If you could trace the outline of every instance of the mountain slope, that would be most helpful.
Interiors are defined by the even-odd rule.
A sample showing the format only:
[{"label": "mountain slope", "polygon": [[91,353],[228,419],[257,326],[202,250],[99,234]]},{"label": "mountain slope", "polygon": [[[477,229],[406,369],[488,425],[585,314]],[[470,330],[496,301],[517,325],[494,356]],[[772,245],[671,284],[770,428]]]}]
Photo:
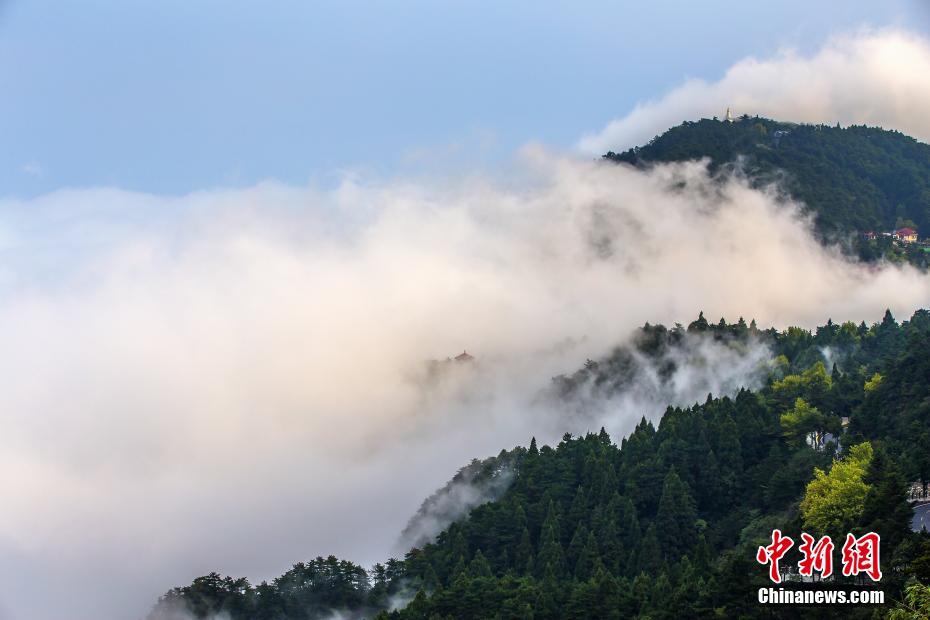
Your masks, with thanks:
[{"label": "mountain slope", "polygon": [[[755,389],[725,390],[735,396],[701,396],[701,404],[669,407],[656,425],[644,418],[618,445],[603,431],[564,439],[555,446],[517,447],[465,467],[448,485],[426,500],[402,536],[410,545],[403,559],[391,559],[368,570],[330,556],[298,564],[274,581],[253,586],[245,580],[209,575],[163,595],[150,616],[152,620],[228,617],[232,620],[305,620],[334,617],[427,620],[453,618],[609,618],[750,617],[759,614],[755,590],[770,583],[754,552],[776,528],[793,533],[880,532],[887,599],[899,598],[908,578],[930,583],[930,536],[909,532],[911,508],[906,499],[907,482],[930,479],[930,313],[922,309],[901,325],[888,313],[874,325],[829,322],[813,331],[797,328],[761,330],[752,322],[710,323],[701,315],[687,326],[646,325],[625,345],[571,373],[552,380],[552,395],[562,400],[568,415],[648,385],[654,394],[664,395],[681,367],[714,366],[708,351],[734,352],[746,358]],[[848,240],[862,258],[896,257],[927,266],[923,246],[864,245],[854,232],[913,224],[930,235],[930,147],[901,134],[874,128],[798,125],[745,116],[734,123],[704,120],[675,127],[643,147],[604,156],[611,161],[643,167],[660,162],[708,158],[714,172],[738,167],[757,187],[775,182],[811,211],[823,241]],[[835,460],[862,454],[855,502],[835,506],[816,494],[829,487]],[[789,609],[788,617],[873,617],[874,607]],[[834,575],[836,586],[851,585],[853,580]],[[764,360],[745,353],[764,350]]]},{"label": "mountain slope", "polygon": [[[638,350],[664,350],[690,333],[743,345],[751,339],[766,339],[774,360],[765,387],[683,408],[669,408],[657,426],[644,420],[618,445],[603,431],[575,438],[567,434],[556,447],[521,446],[496,457],[512,471],[512,483],[491,502],[478,505],[427,543],[368,571],[330,557],[299,565],[274,582],[253,587],[244,581],[211,575],[168,593],[154,610],[151,619],[206,618],[222,611],[237,619],[380,618],[416,619],[449,618],[734,617],[758,613],[755,590],[768,584],[765,570],[754,562],[755,550],[777,526],[787,532],[811,531],[801,501],[817,467],[827,471],[837,456],[837,443],[826,440],[826,431],[840,437],[842,444],[871,440],[862,504],[854,507],[837,531],[879,531],[887,576],[881,585],[891,600],[909,578],[930,579],[930,537],[909,533],[910,507],[906,503],[905,482],[925,474],[925,436],[908,431],[915,425],[926,428],[926,368],[930,367],[930,313],[922,310],[900,325],[889,314],[873,326],[828,323],[813,332],[795,328],[761,331],[745,324],[708,323],[701,317],[686,328],[645,327],[636,341]],[[583,370],[605,385],[620,386],[629,367],[604,359]],[[873,608],[809,609],[811,617],[871,617]],[[823,364],[825,350],[836,360],[831,373]],[[817,413],[799,424],[794,412],[800,410]],[[840,417],[851,417],[850,429],[843,434]],[[498,470],[492,461],[480,477]],[[901,416],[900,424],[891,424],[887,416]],[[556,382],[580,380],[577,373]],[[838,586],[852,581],[836,576]]]},{"label": "mountain slope", "polygon": [[709,158],[712,171],[738,161],[753,183],[760,185],[779,180],[792,197],[804,203],[815,216],[817,229],[825,238],[855,232],[887,230],[912,223],[925,235],[930,234],[930,146],[898,132],[862,126],[839,127],[785,123],[763,118],[745,116],[733,122],[704,119],[696,122],[686,122],[655,138],[647,144],[621,153],[607,153],[604,157],[608,160],[642,166],[657,162],[667,162]]}]

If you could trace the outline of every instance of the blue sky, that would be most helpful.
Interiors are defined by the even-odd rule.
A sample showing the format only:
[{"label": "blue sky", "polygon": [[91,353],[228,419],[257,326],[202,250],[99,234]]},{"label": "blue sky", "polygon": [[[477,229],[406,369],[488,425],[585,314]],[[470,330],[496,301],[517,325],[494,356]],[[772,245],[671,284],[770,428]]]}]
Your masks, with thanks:
[{"label": "blue sky", "polygon": [[250,185],[269,177],[296,184],[359,169],[391,174],[449,162],[490,167],[529,140],[567,149],[582,135],[629,111],[637,101],[656,98],[690,77],[717,79],[733,62],[750,55],[766,57],[785,44],[811,50],[831,34],[864,24],[926,30],[927,12],[915,1],[810,2],[793,0],[767,4],[728,2],[438,2],[434,1],[242,2],[199,0],[50,2],[7,0],[0,11],[0,196],[33,196],[63,187],[109,185],[155,193],[178,194],[209,187]]}]

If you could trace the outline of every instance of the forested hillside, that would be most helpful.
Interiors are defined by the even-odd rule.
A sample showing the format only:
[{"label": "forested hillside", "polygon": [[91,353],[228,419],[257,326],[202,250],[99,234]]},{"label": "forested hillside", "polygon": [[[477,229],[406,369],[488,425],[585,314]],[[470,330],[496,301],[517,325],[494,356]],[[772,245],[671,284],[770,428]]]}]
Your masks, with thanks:
[{"label": "forested hillside", "polygon": [[[794,198],[802,202],[814,215],[818,231],[827,239],[842,239],[856,232],[889,230],[906,225],[914,225],[922,236],[930,236],[930,146],[898,132],[863,126],[845,127],[788,123],[762,118],[744,116],[732,122],[704,119],[674,127],[645,145],[620,153],[608,152],[604,158],[643,167],[653,163],[709,158],[712,171],[737,162],[756,186],[776,181]],[[890,249],[865,245],[859,249],[865,259]]]},{"label": "forested hillside", "polygon": [[[910,532],[911,507],[906,500],[907,482],[930,478],[930,385],[930,313],[922,309],[900,325],[889,313],[873,326],[829,323],[812,332],[799,328],[759,330],[753,323],[709,323],[701,316],[686,327],[645,326],[632,341],[636,354],[655,356],[689,336],[701,335],[738,348],[761,342],[771,349],[764,386],[687,407],[669,407],[657,425],[643,418],[630,435],[616,443],[603,429],[577,438],[566,434],[556,446],[538,446],[536,441],[502,453],[494,463],[508,463],[512,482],[495,500],[478,506],[427,543],[368,571],[331,557],[300,564],[276,580],[253,587],[244,580],[210,575],[167,593],[152,612],[151,619],[202,618],[224,611],[233,619],[296,619],[325,617],[334,611],[348,618],[659,618],[756,616],[755,589],[768,584],[767,571],[754,561],[757,546],[767,543],[773,529],[831,535],[876,531],[882,535],[883,588],[891,606],[910,579],[930,583],[930,535]],[[623,348],[554,383],[566,399],[584,382],[622,389],[631,348]],[[790,608],[778,610],[789,617],[870,617],[876,608]],[[837,585],[855,580],[834,575]]]}]

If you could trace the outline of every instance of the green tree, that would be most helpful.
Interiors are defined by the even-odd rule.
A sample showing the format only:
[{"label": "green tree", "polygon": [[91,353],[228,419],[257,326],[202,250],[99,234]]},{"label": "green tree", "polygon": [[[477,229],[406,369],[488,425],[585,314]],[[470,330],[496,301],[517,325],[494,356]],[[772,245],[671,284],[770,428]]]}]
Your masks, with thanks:
[{"label": "green tree", "polygon": [[862,514],[865,500],[870,488],[864,479],[873,455],[871,443],[866,442],[851,447],[846,458],[834,462],[828,473],[817,467],[814,472],[814,478],[807,486],[800,508],[804,528],[820,534],[830,534],[837,539],[855,526]]},{"label": "green tree", "polygon": [[864,385],[864,391],[868,393],[876,390],[881,383],[883,378],[880,373],[876,372],[870,378]]},{"label": "green tree", "polygon": [[564,571],[564,554],[556,528],[557,526],[555,520],[547,518],[547,522],[543,526],[539,544],[539,551],[536,558],[536,569],[539,574],[545,576],[546,572],[550,571],[558,578]]},{"label": "green tree", "polygon": [[930,586],[917,583],[912,583],[905,588],[905,595],[904,600],[897,603],[894,609],[889,612],[888,616],[889,620],[926,620],[930,619]]},{"label": "green tree", "polygon": [[784,436],[793,442],[805,441],[814,448],[820,450],[823,446],[823,438],[829,423],[827,417],[816,408],[810,405],[802,398],[798,397],[795,401],[794,407],[781,415],[779,421]]},{"label": "green tree", "polygon": [[786,408],[795,402],[797,398],[804,398],[815,406],[820,406],[824,404],[826,397],[832,386],[832,376],[827,371],[823,362],[819,361],[799,374],[788,375],[783,379],[774,382],[771,387],[772,395],[777,406]]},{"label": "green tree", "polygon": [[885,449],[881,448],[874,452],[863,481],[870,487],[863,503],[863,512],[861,519],[862,531],[875,531],[881,535],[882,545],[888,555],[909,535],[913,509],[907,501],[907,484],[895,462],[888,456]]},{"label": "green tree", "polygon": [[696,532],[695,528],[696,516],[694,501],[687,486],[678,475],[674,468],[670,469],[664,480],[662,493],[656,518],[656,533],[661,550],[666,558],[676,559],[689,551],[696,539]]}]

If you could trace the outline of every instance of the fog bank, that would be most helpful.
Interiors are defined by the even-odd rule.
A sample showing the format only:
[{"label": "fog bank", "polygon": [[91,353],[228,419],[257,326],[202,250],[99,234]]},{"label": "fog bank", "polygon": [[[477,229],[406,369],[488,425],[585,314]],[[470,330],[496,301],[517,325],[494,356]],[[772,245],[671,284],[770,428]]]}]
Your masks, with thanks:
[{"label": "fog bank", "polygon": [[[333,190],[268,183],[247,189],[206,191],[179,197],[148,196],[109,188],[60,191],[30,201],[0,201],[0,416],[0,485],[5,491],[0,520],[0,604],[10,618],[121,618],[142,616],[160,592],[212,570],[259,579],[275,576],[300,559],[332,553],[366,564],[383,559],[419,503],[472,458],[491,455],[535,436],[542,442],[605,425],[615,437],[629,431],[640,414],[657,415],[664,405],[655,399],[686,400],[706,389],[733,390],[754,358],[714,358],[713,373],[683,375],[670,392],[645,393],[628,402],[604,402],[588,416],[572,416],[540,397],[552,377],[601,356],[643,322],[689,322],[702,309],[709,318],[756,318],[763,327],[879,318],[887,306],[901,317],[930,300],[930,279],[908,267],[854,265],[816,243],[798,209],[735,179],[710,180],[702,163],[662,166],[648,172],[566,158],[533,147],[521,153],[514,179],[470,178],[434,183],[348,179]],[[437,380],[427,375],[425,362],[467,351],[477,359]]]}]

